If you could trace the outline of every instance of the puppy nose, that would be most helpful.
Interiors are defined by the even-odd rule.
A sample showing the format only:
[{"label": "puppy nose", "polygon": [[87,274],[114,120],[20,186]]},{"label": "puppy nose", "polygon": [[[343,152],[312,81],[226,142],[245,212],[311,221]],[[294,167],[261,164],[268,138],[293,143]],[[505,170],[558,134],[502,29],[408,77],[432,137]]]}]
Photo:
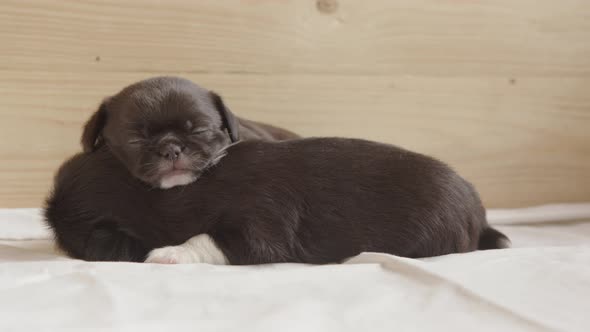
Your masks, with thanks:
[{"label": "puppy nose", "polygon": [[184,147],[178,144],[173,143],[169,143],[164,146],[160,149],[159,153],[162,157],[170,160],[174,160],[178,159],[184,149]]}]

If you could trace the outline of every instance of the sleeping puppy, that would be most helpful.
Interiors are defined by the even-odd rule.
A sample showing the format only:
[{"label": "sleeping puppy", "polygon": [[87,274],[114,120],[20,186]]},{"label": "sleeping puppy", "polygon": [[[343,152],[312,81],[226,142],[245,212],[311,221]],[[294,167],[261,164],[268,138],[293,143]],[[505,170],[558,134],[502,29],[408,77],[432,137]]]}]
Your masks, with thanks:
[{"label": "sleeping puppy", "polygon": [[207,90],[185,79],[174,77],[156,77],[130,85],[115,95],[106,99],[85,125],[82,140],[84,151],[93,151],[104,144],[108,146],[112,152],[128,169],[132,175],[154,187],[165,189],[179,185],[184,185],[193,181],[207,168],[219,161],[225,154],[225,148],[241,139],[286,140],[300,137],[292,132],[265,124],[238,118],[225,106],[221,98],[215,93]]},{"label": "sleeping puppy", "polygon": [[[473,186],[440,161],[390,145],[355,139],[331,138],[311,138],[278,142],[258,141],[244,141],[227,148],[227,155],[214,166],[201,173],[197,182],[166,190],[154,190],[148,185],[136,179],[129,170],[145,167],[115,154],[107,144],[93,152],[79,154],[64,164],[56,175],[54,189],[47,202],[44,216],[54,232],[58,245],[72,257],[89,260],[145,261],[171,263],[251,264],[294,262],[321,264],[338,262],[362,252],[380,252],[414,258],[506,247],[508,239],[487,224],[484,208]],[[139,145],[135,153],[141,156],[150,145]]]}]

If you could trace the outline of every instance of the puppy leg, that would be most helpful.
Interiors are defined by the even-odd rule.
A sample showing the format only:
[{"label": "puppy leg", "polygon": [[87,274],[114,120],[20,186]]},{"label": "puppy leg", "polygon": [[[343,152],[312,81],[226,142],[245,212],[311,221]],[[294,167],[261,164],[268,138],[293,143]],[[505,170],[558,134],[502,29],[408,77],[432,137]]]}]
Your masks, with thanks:
[{"label": "puppy leg", "polygon": [[213,239],[208,234],[201,234],[191,238],[181,245],[164,247],[152,250],[145,261],[147,263],[174,264],[199,263],[204,263],[218,265],[226,265],[229,263],[225,255],[219,248]]}]

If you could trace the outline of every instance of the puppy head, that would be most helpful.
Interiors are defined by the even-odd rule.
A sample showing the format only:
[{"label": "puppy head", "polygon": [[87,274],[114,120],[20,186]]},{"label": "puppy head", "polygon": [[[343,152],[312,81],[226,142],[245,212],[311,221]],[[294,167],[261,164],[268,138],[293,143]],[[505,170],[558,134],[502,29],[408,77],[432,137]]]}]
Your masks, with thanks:
[{"label": "puppy head", "polygon": [[184,79],[171,77],[159,77],[138,82],[125,88],[115,96],[106,99],[85,125],[82,137],[82,145],[85,151],[91,151],[105,143],[110,149],[135,177],[155,187],[166,188],[191,183],[207,168],[223,157],[225,148],[230,144],[238,140],[238,120],[229,110],[218,95]]}]

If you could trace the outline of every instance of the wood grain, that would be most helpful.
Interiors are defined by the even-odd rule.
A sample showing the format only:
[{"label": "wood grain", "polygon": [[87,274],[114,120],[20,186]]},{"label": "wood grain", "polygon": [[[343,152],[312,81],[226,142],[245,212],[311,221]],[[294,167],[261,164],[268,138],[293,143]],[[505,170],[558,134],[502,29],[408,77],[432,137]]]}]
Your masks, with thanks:
[{"label": "wood grain", "polygon": [[281,125],[310,136],[333,135],[363,137],[397,144],[442,158],[477,185],[488,207],[508,207],[566,201],[590,201],[590,34],[590,3],[584,0],[544,1],[520,0],[471,1],[451,0],[339,1],[334,13],[320,13],[315,1],[292,0],[154,1],[34,1],[0,1],[0,184],[0,207],[39,206],[50,188],[53,173],[64,158],[79,150],[80,127],[102,98],[139,79],[162,74],[182,75],[221,93],[236,114]]}]

